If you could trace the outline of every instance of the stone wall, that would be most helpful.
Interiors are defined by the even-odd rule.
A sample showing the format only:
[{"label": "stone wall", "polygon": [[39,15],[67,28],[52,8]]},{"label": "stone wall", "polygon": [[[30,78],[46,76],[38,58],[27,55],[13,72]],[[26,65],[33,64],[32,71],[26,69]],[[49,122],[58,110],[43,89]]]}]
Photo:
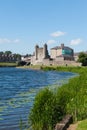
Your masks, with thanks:
[{"label": "stone wall", "polygon": [[61,122],[56,124],[55,129],[56,130],[67,130],[67,129],[69,126],[73,121],[73,119],[71,115],[66,115],[62,120]]},{"label": "stone wall", "polygon": [[36,61],[34,57],[32,57],[31,64],[36,65],[46,65],[49,66],[49,65],[53,66],[51,65],[56,66],[81,66],[81,63],[76,62],[76,61],[62,60],[63,59],[59,60],[56,60],[44,59],[41,61],[37,60]]},{"label": "stone wall", "polygon": [[57,56],[58,56],[62,54],[62,49],[51,49],[50,53],[51,55],[50,54],[51,58],[55,59]]}]

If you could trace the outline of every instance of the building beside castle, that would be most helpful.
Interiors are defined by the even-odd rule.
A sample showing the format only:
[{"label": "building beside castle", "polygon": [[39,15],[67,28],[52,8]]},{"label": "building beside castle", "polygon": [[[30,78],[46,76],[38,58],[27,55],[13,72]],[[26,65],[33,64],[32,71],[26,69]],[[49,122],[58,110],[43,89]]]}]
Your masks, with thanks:
[{"label": "building beside castle", "polygon": [[56,60],[61,61],[67,60],[72,61],[74,60],[74,50],[72,48],[65,46],[63,45],[65,44],[61,44],[61,46],[56,46],[58,47],[51,48],[50,55],[51,58]]}]

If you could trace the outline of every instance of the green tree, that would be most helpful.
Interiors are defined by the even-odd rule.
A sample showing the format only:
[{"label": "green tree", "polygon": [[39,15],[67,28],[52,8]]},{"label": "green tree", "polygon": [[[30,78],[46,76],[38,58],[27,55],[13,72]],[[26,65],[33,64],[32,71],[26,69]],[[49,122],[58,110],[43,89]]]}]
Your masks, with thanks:
[{"label": "green tree", "polygon": [[14,54],[14,57],[18,60],[16,61],[21,61],[21,55],[19,54]]},{"label": "green tree", "polygon": [[82,63],[82,66],[87,66],[87,54],[83,52],[81,52],[78,57],[79,57],[78,61]]},{"label": "green tree", "polygon": [[9,55],[13,53],[10,51],[5,51],[5,54]]},{"label": "green tree", "polygon": [[0,55],[3,55],[5,53],[2,51],[1,50]]}]

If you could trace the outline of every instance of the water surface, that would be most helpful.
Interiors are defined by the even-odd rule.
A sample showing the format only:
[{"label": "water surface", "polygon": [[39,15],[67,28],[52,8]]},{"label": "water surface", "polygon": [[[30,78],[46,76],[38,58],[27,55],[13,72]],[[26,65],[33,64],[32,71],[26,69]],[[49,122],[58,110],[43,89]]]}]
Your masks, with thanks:
[{"label": "water surface", "polygon": [[19,124],[21,117],[23,121],[24,122],[26,123],[28,118],[30,109],[32,106],[34,98],[37,92],[41,89],[47,86],[50,86],[50,88],[54,87],[51,85],[55,84],[60,85],[64,82],[62,81],[66,81],[70,78],[74,76],[75,76],[75,74],[68,72],[64,72],[48,71],[46,72],[38,70],[21,69],[15,68],[6,68],[2,67],[4,68],[0,68],[0,130],[19,130]]}]

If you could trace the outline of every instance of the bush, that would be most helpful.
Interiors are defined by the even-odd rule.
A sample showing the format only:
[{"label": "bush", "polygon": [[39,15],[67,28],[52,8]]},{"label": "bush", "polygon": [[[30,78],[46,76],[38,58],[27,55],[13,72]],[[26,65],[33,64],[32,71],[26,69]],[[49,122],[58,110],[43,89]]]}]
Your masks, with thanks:
[{"label": "bush", "polygon": [[58,104],[56,99],[56,95],[54,95],[52,91],[47,88],[45,89],[44,90],[39,92],[36,97],[35,100],[33,107],[30,114],[30,117],[29,117],[31,121],[31,124],[33,128],[33,130],[41,130],[39,129],[44,130],[46,130],[53,129],[53,128],[58,121],[58,116],[60,120],[60,116],[62,115],[62,112],[59,105]]},{"label": "bush", "polygon": [[19,61],[17,64],[17,66],[22,66],[26,65],[26,62],[24,61]]}]

